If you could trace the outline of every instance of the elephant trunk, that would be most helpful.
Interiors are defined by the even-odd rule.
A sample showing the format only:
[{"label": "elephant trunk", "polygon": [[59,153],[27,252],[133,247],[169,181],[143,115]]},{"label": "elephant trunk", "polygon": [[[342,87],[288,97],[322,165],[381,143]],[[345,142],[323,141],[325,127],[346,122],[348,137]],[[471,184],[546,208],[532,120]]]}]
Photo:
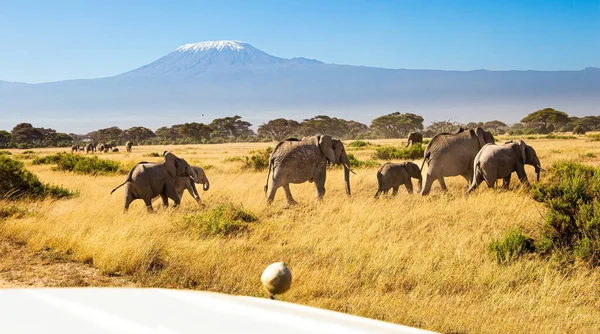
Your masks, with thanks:
[{"label": "elephant trunk", "polygon": [[418,182],[418,188],[417,193],[420,193],[422,189],[422,177],[423,176],[419,175]]},{"label": "elephant trunk", "polygon": [[344,153],[341,158],[341,161],[344,167],[344,177],[346,192],[349,197],[351,195],[350,182],[350,166],[348,158],[346,154]]},{"label": "elephant trunk", "polygon": [[208,191],[210,187],[210,183],[208,179],[208,178],[205,177],[205,182],[203,184],[203,191]]}]

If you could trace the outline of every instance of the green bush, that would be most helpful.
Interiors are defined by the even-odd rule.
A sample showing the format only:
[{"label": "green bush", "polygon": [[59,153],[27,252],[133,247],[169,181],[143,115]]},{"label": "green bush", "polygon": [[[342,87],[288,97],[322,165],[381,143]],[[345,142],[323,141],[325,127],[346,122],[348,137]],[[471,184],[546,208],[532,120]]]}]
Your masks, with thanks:
[{"label": "green bush", "polygon": [[529,253],[535,250],[533,239],[524,235],[520,229],[512,230],[505,234],[503,238],[497,240],[493,240],[488,247],[489,251],[494,255],[497,262],[500,263],[509,263],[515,260],[525,253]]},{"label": "green bush", "polygon": [[373,155],[373,159],[386,160],[410,159],[412,160],[419,159],[423,157],[425,148],[422,144],[416,144],[409,147],[403,148],[399,148],[389,145],[377,147]]},{"label": "green bush", "polygon": [[0,155],[11,155],[11,152],[10,152],[6,150],[0,150]]},{"label": "green bush", "polygon": [[540,239],[536,245],[541,253],[555,254],[569,261],[578,259],[586,262],[593,266],[600,265],[600,169],[570,161],[558,161],[551,168],[545,182],[534,184],[531,191],[534,199],[545,204],[548,209],[543,225]]},{"label": "green bush", "polygon": [[267,169],[269,165],[269,159],[272,152],[273,148],[269,146],[264,150],[254,151],[250,151],[249,154],[253,154],[249,157],[245,157],[246,161],[244,167],[246,169],[250,169],[256,171],[262,171]]},{"label": "green bush", "polygon": [[348,144],[348,147],[355,148],[363,148],[371,145],[371,143],[365,141],[359,140],[355,141],[354,141]]},{"label": "green bush", "polygon": [[24,216],[27,212],[27,211],[18,207],[14,205],[9,205],[5,203],[1,202],[0,203],[0,220],[12,217],[16,218],[20,218]]},{"label": "green bush", "polygon": [[36,176],[24,168],[23,162],[13,160],[5,156],[0,156],[0,192],[5,200],[14,200],[22,198],[37,199],[43,199],[48,197],[55,198],[61,198],[70,197],[76,194],[64,188],[60,187],[47,185],[40,182]]},{"label": "green bush", "polygon": [[372,160],[361,161],[356,158],[353,154],[349,153],[350,154],[347,154],[349,162],[350,167],[354,169],[357,168],[367,168],[378,167],[379,165],[380,164],[376,161]]},{"label": "green bush", "polygon": [[557,135],[552,133],[545,136],[546,139],[576,139],[577,137],[570,135],[564,136],[566,135]]},{"label": "green bush", "polygon": [[199,237],[232,237],[237,236],[249,230],[250,224],[258,222],[257,216],[244,210],[241,206],[236,206],[230,203],[218,206],[210,211],[197,215],[189,215],[185,217],[187,225],[198,231]]},{"label": "green bush", "polygon": [[586,133],[585,129],[582,126],[578,125],[576,126],[575,126],[573,130],[573,134],[577,134],[582,135]]},{"label": "green bush", "polygon": [[57,164],[57,170],[74,172],[79,174],[96,175],[109,175],[117,173],[125,174],[128,172],[120,168],[120,164],[116,161],[100,159],[96,156],[92,157],[86,157],[81,155],[66,153],[60,153],[36,159],[33,162],[34,165],[45,164]]},{"label": "green bush", "polygon": [[600,141],[600,134],[594,134],[590,135],[587,135],[585,136],[590,138],[590,141]]},{"label": "green bush", "polygon": [[583,158],[595,158],[597,157],[595,153],[591,152],[588,152],[584,154],[579,155]]}]

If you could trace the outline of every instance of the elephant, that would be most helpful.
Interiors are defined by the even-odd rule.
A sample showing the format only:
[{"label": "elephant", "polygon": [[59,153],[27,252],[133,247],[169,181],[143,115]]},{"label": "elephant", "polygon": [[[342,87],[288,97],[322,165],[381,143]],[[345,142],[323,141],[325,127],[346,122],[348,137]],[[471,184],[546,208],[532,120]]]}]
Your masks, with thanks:
[{"label": "elephant", "polygon": [[116,152],[114,153],[119,152],[119,149],[117,147],[113,147],[112,150],[112,152]]},{"label": "elephant", "polygon": [[180,198],[177,193],[175,187],[175,180],[180,177],[188,177],[194,181],[193,176],[194,172],[189,164],[183,159],[177,157],[166,150],[163,154],[165,162],[157,163],[141,162],[135,165],[130,171],[125,181],[111,191],[111,194],[120,187],[125,185],[125,189],[124,212],[127,212],[132,201],[136,199],[140,199],[144,200],[146,207],[149,212],[153,212],[152,203],[152,198],[161,196],[164,205],[168,207],[168,197],[175,201],[174,206],[180,205]]},{"label": "elephant", "polygon": [[[199,205],[203,203],[202,202],[198,192],[197,191],[194,183],[199,184],[203,184],[203,190],[208,191],[210,187],[210,183],[203,169],[196,166],[192,166],[193,176],[194,182],[188,177],[179,177],[175,179],[175,190],[180,200],[181,200],[185,190],[187,189],[189,193],[196,201]],[[159,198],[157,197],[153,198],[153,201]]]},{"label": "elephant", "polygon": [[106,152],[105,148],[105,144],[99,144],[97,148],[98,151],[101,152]]},{"label": "elephant", "polygon": [[407,147],[412,144],[413,145],[417,143],[422,143],[423,141],[423,136],[421,133],[417,132],[413,132],[409,134],[407,143],[406,147]]},{"label": "elephant", "polygon": [[70,148],[72,149],[72,153],[77,151],[79,150],[79,146],[78,145],[74,145]]},{"label": "elephant", "polygon": [[510,179],[513,172],[516,172],[521,182],[525,184],[529,183],[525,172],[524,165],[530,165],[534,166],[536,175],[536,181],[539,181],[540,172],[542,170],[540,162],[534,149],[521,140],[505,142],[503,145],[487,144],[481,148],[474,160],[474,176],[471,185],[466,192],[469,193],[476,189],[479,184],[485,180],[489,188],[493,187],[498,179],[503,179],[503,188],[508,190],[510,183]]},{"label": "elephant", "polygon": [[85,147],[85,150],[86,154],[94,151],[93,145],[92,143],[88,143]]},{"label": "elephant", "polygon": [[128,153],[131,153],[132,151],[133,142],[129,141],[127,141],[125,145],[126,149]]},{"label": "elephant", "polygon": [[444,179],[445,177],[462,175],[467,181],[467,186],[469,186],[473,177],[473,164],[475,157],[481,148],[488,143],[495,143],[495,139],[491,133],[479,127],[473,129],[461,129],[457,132],[453,134],[449,133],[440,133],[433,137],[431,141],[427,146],[424,153],[424,159],[420,169],[423,170],[424,165],[427,161],[428,168],[425,178],[424,186],[421,194],[425,195],[429,194],[433,181],[438,180],[443,191],[447,189]]},{"label": "elephant", "polygon": [[[344,174],[345,186],[347,195],[351,195],[349,174],[351,171],[347,155],[343,143],[338,139],[333,139],[328,135],[307,137],[302,140],[293,139],[281,141],[276,146],[269,158],[268,174],[264,190],[268,204],[272,203],[278,188],[283,187],[289,205],[297,204],[290,191],[289,184],[294,183],[314,182],[317,190],[317,199],[321,200],[325,193],[326,168],[328,162],[335,164],[340,164],[344,166]],[[268,185],[272,170],[273,175],[270,191]]]},{"label": "elephant", "polygon": [[387,194],[390,188],[394,188],[392,195],[396,196],[400,185],[404,184],[406,187],[409,194],[413,194],[413,187],[411,179],[412,178],[418,179],[418,188],[417,193],[420,192],[422,185],[422,175],[418,165],[411,162],[397,163],[387,162],[381,166],[377,173],[378,189],[375,195],[375,199],[382,193]]}]

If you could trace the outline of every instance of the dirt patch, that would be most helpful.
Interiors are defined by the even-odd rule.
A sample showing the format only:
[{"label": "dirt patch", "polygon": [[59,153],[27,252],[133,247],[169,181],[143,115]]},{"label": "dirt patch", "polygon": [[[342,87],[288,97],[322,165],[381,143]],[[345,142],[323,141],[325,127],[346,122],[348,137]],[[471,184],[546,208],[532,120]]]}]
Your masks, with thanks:
[{"label": "dirt patch", "polygon": [[11,240],[0,239],[0,288],[47,287],[86,287],[90,286],[99,287],[137,287],[137,284],[123,277],[110,277],[101,273],[96,269],[88,265],[74,262],[58,257],[49,249],[36,252],[29,251],[25,244]]}]

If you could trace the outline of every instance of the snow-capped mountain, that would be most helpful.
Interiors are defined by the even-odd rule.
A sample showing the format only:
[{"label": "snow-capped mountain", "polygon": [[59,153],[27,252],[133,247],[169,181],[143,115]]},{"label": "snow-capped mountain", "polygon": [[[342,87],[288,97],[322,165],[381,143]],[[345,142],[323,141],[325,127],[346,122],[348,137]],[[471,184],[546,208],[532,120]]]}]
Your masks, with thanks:
[{"label": "snow-capped mountain", "polygon": [[19,122],[29,122],[67,132],[85,132],[116,125],[122,127],[141,125],[153,128],[185,122],[209,122],[214,118],[239,114],[256,126],[272,118],[283,117],[299,120],[321,114],[357,120],[368,124],[375,117],[396,111],[418,113],[428,122],[450,119],[461,122],[497,119],[514,123],[530,112],[550,106],[576,116],[600,114],[600,69],[590,67],[580,71],[457,71],[386,69],[360,66],[336,65],[299,57],[289,59],[273,56],[247,43],[236,41],[212,41],[182,45],[152,63],[114,77],[33,84],[0,82],[0,129],[9,129]]}]

